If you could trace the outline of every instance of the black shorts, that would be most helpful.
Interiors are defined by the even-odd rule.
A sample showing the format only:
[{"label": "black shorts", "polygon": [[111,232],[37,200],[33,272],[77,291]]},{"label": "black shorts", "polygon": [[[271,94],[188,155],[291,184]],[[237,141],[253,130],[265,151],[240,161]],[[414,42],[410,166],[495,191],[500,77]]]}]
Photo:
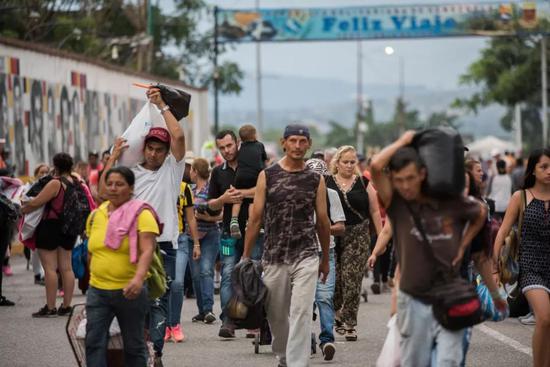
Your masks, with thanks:
[{"label": "black shorts", "polygon": [[76,241],[76,236],[68,236],[62,233],[62,223],[60,219],[43,219],[39,224],[35,232],[36,248],[46,250],[55,250],[59,247],[69,251],[73,249]]}]

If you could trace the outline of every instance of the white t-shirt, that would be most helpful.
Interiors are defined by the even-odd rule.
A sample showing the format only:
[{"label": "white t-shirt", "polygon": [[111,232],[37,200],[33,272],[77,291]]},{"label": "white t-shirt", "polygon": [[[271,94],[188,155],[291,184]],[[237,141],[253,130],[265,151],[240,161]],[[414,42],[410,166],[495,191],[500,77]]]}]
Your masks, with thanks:
[{"label": "white t-shirt", "polygon": [[[346,218],[338,193],[334,189],[327,188],[330,210],[329,213],[330,219],[332,223],[345,222]],[[330,247],[331,249],[335,247],[335,239],[332,234],[330,237]],[[321,252],[321,246],[317,236],[318,247]]]},{"label": "white t-shirt", "polygon": [[182,158],[178,163],[172,154],[169,154],[162,166],[156,171],[149,170],[140,165],[135,166],[132,170],[136,179],[134,187],[134,194],[136,199],[145,201],[154,208],[164,226],[162,234],[157,239],[158,242],[172,242],[174,248],[177,249],[177,240],[179,235],[178,222],[177,201],[181,182],[185,167],[185,160]]},{"label": "white t-shirt", "polygon": [[492,179],[491,189],[489,197],[495,201],[495,212],[501,213],[506,211],[510,201],[512,193],[512,181],[509,175],[507,174],[502,175],[498,174]]}]

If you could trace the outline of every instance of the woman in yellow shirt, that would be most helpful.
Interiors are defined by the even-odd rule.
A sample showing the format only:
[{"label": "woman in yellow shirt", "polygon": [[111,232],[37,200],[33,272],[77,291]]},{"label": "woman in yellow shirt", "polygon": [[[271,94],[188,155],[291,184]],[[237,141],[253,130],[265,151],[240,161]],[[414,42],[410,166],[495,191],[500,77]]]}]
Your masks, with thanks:
[{"label": "woman in yellow shirt", "polygon": [[118,248],[114,249],[105,245],[107,230],[111,214],[132,199],[135,179],[133,172],[124,166],[110,169],[106,174],[107,200],[89,216],[87,224],[88,242],[88,249],[90,256],[90,287],[87,293],[86,359],[88,366],[107,366],[106,354],[109,335],[109,326],[116,315],[122,333],[124,348],[125,366],[147,366],[147,351],[144,338],[145,318],[149,308],[147,288],[143,285],[148,276],[148,271],[156,244],[155,239],[159,232],[159,226],[153,212],[144,208],[137,217],[137,225],[131,228],[137,228],[137,262],[131,263],[129,236],[123,237]]}]

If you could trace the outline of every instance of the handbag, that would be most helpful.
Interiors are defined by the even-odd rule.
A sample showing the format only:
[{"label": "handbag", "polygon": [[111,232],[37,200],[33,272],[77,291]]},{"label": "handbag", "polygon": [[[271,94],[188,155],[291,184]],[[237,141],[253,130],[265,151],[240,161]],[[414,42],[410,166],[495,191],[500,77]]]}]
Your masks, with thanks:
[{"label": "handbag", "polygon": [[148,295],[149,299],[154,300],[161,297],[165,294],[167,290],[167,286],[166,273],[164,268],[163,261],[158,244],[155,244],[155,248],[149,269],[150,276],[146,282],[148,290]]},{"label": "handbag", "polygon": [[504,284],[512,284],[517,282],[519,274],[519,247],[521,240],[521,236],[523,225],[524,215],[526,207],[526,194],[525,190],[522,190],[521,197],[521,203],[518,218],[518,224],[517,229],[512,228],[505,239],[504,245],[498,258],[498,268],[500,281]]},{"label": "handbag", "polygon": [[435,271],[435,275],[431,289],[432,297],[432,311],[435,318],[444,328],[453,331],[459,330],[476,325],[483,321],[481,303],[475,288],[472,284],[461,277],[456,271],[441,264],[436,258],[418,215],[411,208],[407,202],[406,205],[413,218],[415,225],[420,233],[428,253],[434,265]]}]

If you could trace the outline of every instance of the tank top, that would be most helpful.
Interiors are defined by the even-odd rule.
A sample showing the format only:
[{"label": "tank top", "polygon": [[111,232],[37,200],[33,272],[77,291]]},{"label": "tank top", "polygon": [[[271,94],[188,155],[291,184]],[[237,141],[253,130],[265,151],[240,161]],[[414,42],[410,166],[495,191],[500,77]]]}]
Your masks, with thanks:
[{"label": "tank top", "polygon": [[346,218],[346,225],[354,225],[362,223],[365,219],[370,218],[370,210],[369,197],[366,188],[370,182],[365,178],[356,176],[356,179],[351,189],[347,192],[344,191],[336,181],[335,177],[331,175],[332,176],[326,176],[327,187],[337,191],[343,207]]},{"label": "tank top", "polygon": [[264,262],[268,264],[295,264],[311,256],[318,256],[316,237],[316,229],[314,219],[316,195],[320,181],[320,175],[307,168],[302,171],[292,172],[285,171],[278,163],[264,170],[266,177],[266,197],[264,222],[265,226]]},{"label": "tank top", "polygon": [[[65,189],[60,181],[60,188],[57,195],[46,204],[46,213],[44,219],[59,219],[63,213],[63,209]],[[58,177],[54,178],[59,180]]]}]

